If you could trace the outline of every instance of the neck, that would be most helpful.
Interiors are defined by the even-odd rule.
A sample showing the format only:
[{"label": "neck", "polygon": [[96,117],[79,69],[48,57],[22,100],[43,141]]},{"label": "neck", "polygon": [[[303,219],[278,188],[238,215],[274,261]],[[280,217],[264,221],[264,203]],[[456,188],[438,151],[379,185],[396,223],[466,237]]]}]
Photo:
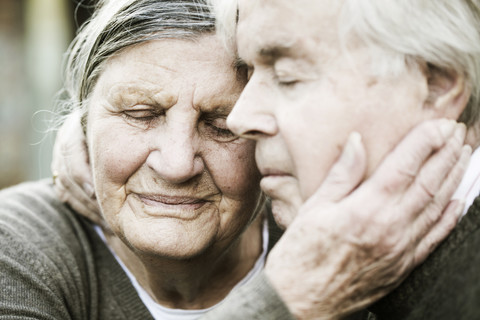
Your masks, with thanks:
[{"label": "neck", "polygon": [[240,280],[244,278],[253,267],[262,252],[262,233],[263,215],[259,214],[247,229],[237,240],[221,253],[210,251],[192,259],[178,260],[148,256],[134,252],[117,237],[111,234],[106,234],[108,244],[118,256],[141,285],[157,303],[169,308],[188,309],[201,309],[210,307],[221,301]]}]

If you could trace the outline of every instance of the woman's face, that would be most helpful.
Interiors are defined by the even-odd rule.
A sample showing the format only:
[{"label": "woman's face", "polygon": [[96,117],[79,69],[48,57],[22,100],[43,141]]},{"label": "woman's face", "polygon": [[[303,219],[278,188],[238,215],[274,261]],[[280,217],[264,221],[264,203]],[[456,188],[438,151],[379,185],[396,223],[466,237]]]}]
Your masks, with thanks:
[{"label": "woman's face", "polygon": [[221,42],[214,35],[205,35],[193,41],[173,39],[151,41],[129,48],[107,61],[91,96],[87,124],[87,138],[97,197],[104,216],[114,233],[135,250],[145,253],[178,259],[196,256],[208,249],[223,249],[239,236],[254,214],[260,199],[259,176],[254,159],[254,143],[236,137],[227,129],[226,118],[245,85],[246,75],[235,69],[233,56],[226,52]]}]

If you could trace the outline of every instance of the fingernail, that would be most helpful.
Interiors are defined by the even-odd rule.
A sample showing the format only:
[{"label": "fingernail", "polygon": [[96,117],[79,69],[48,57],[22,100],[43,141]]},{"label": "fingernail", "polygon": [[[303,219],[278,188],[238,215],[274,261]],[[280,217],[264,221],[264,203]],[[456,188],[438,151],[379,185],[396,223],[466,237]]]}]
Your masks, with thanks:
[{"label": "fingernail", "polygon": [[472,147],[469,145],[464,145],[462,148],[462,153],[463,153],[467,156],[471,156],[472,152]]},{"label": "fingernail", "polygon": [[449,138],[452,135],[457,123],[453,120],[442,119],[440,126],[440,130],[442,134],[445,138]]},{"label": "fingernail", "polygon": [[457,124],[456,127],[454,134],[455,139],[456,139],[462,143],[462,145],[465,139],[466,133],[466,127],[464,124],[460,123],[461,124]]},{"label": "fingernail", "polygon": [[358,147],[361,142],[361,135],[357,132],[352,132],[349,136],[347,140],[347,142],[342,155],[342,159],[346,164],[350,165],[354,163],[356,159],[356,151]]},{"label": "fingernail", "polygon": [[84,183],[83,186],[83,188],[87,195],[91,198],[93,197],[95,193],[94,190],[93,186],[89,183]]}]

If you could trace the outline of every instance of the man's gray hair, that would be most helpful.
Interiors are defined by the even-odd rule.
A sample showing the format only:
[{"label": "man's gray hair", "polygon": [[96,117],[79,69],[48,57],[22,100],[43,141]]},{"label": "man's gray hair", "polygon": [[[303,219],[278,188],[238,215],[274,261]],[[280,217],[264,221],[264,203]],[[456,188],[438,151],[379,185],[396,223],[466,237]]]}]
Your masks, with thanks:
[{"label": "man's gray hair", "polygon": [[[345,0],[338,26],[332,26],[332,28],[338,27],[339,35],[345,42],[344,48],[347,48],[348,36],[353,35],[357,37],[373,49],[372,53],[376,54],[371,71],[378,75],[393,75],[404,71],[407,67],[420,63],[425,63],[440,69],[454,71],[464,75],[471,92],[471,96],[468,105],[459,120],[470,126],[480,121],[480,0]],[[218,29],[226,39],[233,39],[235,35],[237,0],[209,0],[212,4],[218,19],[217,24]]]},{"label": "man's gray hair", "polygon": [[471,91],[471,95],[468,105],[459,120],[470,126],[479,122],[480,112],[480,0],[345,0],[339,26],[340,35],[354,35],[369,46],[377,50],[378,55],[373,59],[375,72],[382,74],[393,74],[404,71],[407,66],[423,63],[441,70],[453,71],[465,76],[468,87]]},{"label": "man's gray hair", "polygon": [[101,0],[98,4],[95,12],[91,19],[83,25],[68,50],[65,69],[65,82],[63,96],[60,107],[62,114],[68,113],[74,109],[81,108],[83,113],[86,113],[86,102],[96,83],[106,60],[127,47],[151,40],[162,39],[194,39],[201,35],[215,32],[215,19],[210,7],[204,0]]}]

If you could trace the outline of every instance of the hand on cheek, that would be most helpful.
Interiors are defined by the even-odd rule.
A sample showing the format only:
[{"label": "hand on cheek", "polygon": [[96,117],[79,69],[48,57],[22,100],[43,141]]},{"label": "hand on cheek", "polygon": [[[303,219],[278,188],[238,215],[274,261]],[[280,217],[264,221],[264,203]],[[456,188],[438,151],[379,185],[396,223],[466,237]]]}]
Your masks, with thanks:
[{"label": "hand on cheek", "polygon": [[335,319],[366,307],[392,290],[446,237],[456,224],[463,208],[463,203],[450,200],[465,171],[471,151],[470,147],[464,146],[465,126],[446,120],[433,120],[421,124],[409,133],[385,159],[370,178],[362,182],[366,171],[366,154],[359,135],[354,132],[350,137],[341,156],[317,191],[301,208],[297,216],[270,254],[266,266],[266,274],[294,315],[301,319]]}]

